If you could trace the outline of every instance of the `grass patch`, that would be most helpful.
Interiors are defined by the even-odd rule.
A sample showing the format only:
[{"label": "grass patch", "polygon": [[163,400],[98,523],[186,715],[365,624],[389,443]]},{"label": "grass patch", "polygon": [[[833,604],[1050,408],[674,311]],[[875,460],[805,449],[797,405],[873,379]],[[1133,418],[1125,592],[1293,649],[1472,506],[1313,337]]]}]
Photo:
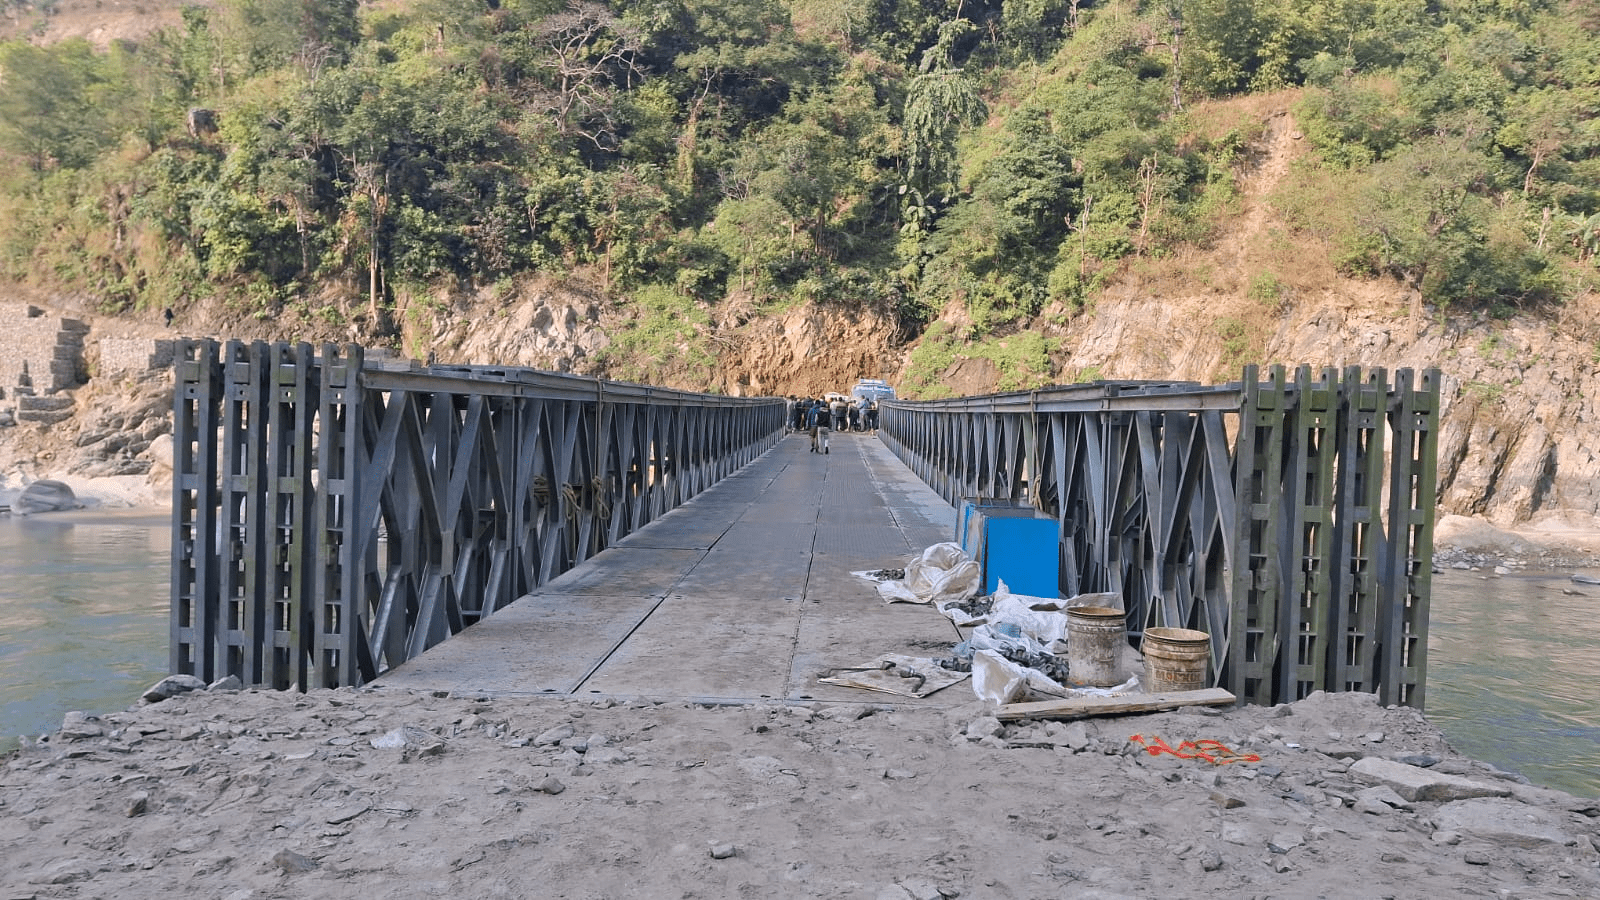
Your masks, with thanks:
[{"label": "grass patch", "polygon": [[1217,321],[1218,334],[1222,343],[1222,358],[1219,365],[1224,372],[1240,370],[1246,360],[1251,354],[1251,341],[1248,326],[1243,320],[1235,317],[1223,317]]},{"label": "grass patch", "polygon": [[943,399],[953,395],[952,389],[941,380],[956,360],[960,339],[946,323],[936,321],[926,330],[909,355],[901,387],[902,393],[922,399]]},{"label": "grass patch", "polygon": [[967,339],[944,323],[934,323],[910,353],[901,388],[906,395],[924,399],[941,399],[955,396],[955,390],[943,379],[959,359],[984,359],[993,365],[997,378],[993,390],[999,392],[1035,389],[1052,383],[1054,371],[1050,356],[1059,348],[1060,341],[1032,332],[1020,332],[974,340]]},{"label": "grass patch", "polygon": [[665,383],[671,375],[675,381],[703,390],[714,386],[715,356],[709,346],[710,316],[702,304],[668,286],[648,284],[634,292],[629,305],[636,317],[612,336],[612,342],[599,355],[609,377],[621,380],[658,384]]},{"label": "grass patch", "polygon": [[1252,277],[1247,292],[1249,298],[1274,311],[1280,310],[1290,290],[1274,272],[1269,271],[1260,273]]}]

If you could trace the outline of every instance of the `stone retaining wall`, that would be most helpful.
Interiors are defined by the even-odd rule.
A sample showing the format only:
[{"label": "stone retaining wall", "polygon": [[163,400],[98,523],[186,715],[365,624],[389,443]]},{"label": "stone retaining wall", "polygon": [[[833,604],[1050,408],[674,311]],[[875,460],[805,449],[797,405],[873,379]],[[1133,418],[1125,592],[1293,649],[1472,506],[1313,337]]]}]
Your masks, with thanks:
[{"label": "stone retaining wall", "polygon": [[19,303],[0,303],[0,390],[10,397],[29,390],[18,391],[19,386],[31,387],[31,393],[48,394],[78,385],[84,380],[83,345],[88,326],[80,321],[46,314],[41,308]]},{"label": "stone retaining wall", "polygon": [[140,374],[151,371],[171,368],[174,359],[175,341],[169,340],[126,338],[103,338],[96,342],[98,357],[96,368],[96,375]]}]

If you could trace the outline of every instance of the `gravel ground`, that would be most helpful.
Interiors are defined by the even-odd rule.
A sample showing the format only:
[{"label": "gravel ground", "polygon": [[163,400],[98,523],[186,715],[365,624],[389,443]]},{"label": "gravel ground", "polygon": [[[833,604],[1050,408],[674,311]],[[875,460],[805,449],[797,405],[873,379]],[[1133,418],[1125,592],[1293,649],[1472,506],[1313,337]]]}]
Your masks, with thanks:
[{"label": "gravel ground", "polygon": [[1382,709],[1369,694],[1319,694],[1291,705],[1003,724],[978,703],[940,710],[906,704],[845,704],[721,706],[615,698],[577,700],[421,694],[378,687],[293,694],[216,687],[94,718],[69,713],[61,731],[25,745],[0,770],[0,898],[370,898],[376,896],[527,897],[1130,898],[1173,897],[1600,897],[1600,802],[1551,791],[1455,754],[1434,727],[1412,709]]}]

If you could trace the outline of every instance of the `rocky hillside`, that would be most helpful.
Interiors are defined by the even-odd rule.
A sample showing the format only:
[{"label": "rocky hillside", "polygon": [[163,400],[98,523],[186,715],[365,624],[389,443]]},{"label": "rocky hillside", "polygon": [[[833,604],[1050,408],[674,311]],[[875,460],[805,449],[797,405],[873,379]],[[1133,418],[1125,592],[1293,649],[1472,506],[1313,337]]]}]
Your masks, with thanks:
[{"label": "rocky hillside", "polygon": [[[1600,395],[1600,299],[1585,293],[1563,308],[1497,319],[1419,307],[1404,286],[1392,281],[1362,281],[1339,276],[1315,237],[1293,236],[1272,205],[1273,192],[1304,147],[1284,99],[1262,112],[1267,127],[1243,180],[1243,199],[1233,228],[1209,250],[1128,272],[1088,314],[1050,331],[1062,339],[1058,372],[1098,371],[1105,378],[1170,378],[1214,383],[1236,378],[1240,363],[1441,369],[1444,411],[1440,439],[1440,507],[1443,512],[1484,516],[1500,526],[1520,524],[1557,514],[1586,517],[1600,511],[1600,462],[1595,455]],[[1277,272],[1283,284],[1276,297],[1253,296],[1250,273]]]},{"label": "rocky hillside", "polygon": [[[1444,418],[1439,446],[1441,512],[1483,516],[1504,527],[1558,515],[1583,522],[1600,510],[1596,431],[1600,426],[1600,335],[1595,298],[1585,295],[1561,309],[1496,319],[1421,308],[1399,282],[1349,279],[1337,273],[1315,237],[1293,233],[1272,204],[1275,190],[1304,148],[1285,94],[1268,101],[1251,97],[1232,114],[1261,117],[1261,137],[1239,172],[1242,190],[1236,215],[1217,241],[1174,258],[1134,261],[1085,313],[1049,308],[1013,339],[1043,335],[1049,350],[1049,383],[1091,379],[1175,379],[1211,383],[1233,380],[1246,363],[1325,366],[1440,367],[1444,376]],[[470,294],[410,298],[400,312],[402,354],[441,362],[528,366],[742,395],[814,393],[848,386],[860,377],[884,377],[901,385],[920,378],[954,394],[986,393],[1005,386],[1001,367],[982,354],[957,352],[935,372],[916,371],[919,338],[906,339],[897,319],[887,311],[814,303],[774,310],[733,299],[719,305],[652,312],[673,328],[645,327],[635,297],[613,296],[581,272],[565,280],[540,279]],[[362,341],[359,331],[320,326],[314,310],[326,297],[266,322],[216,304],[183,311],[170,330],[152,316],[113,318],[91,316],[86,298],[28,296],[90,320],[94,337],[127,334]],[[143,409],[148,400],[96,386],[88,409],[47,435],[0,427],[0,463],[15,470],[20,460],[46,453],[59,460],[87,460],[72,449],[91,436],[99,442],[120,405]],[[954,310],[927,332],[962,335],[969,323]],[[1261,272],[1274,273],[1274,292],[1264,298],[1259,288]]]}]

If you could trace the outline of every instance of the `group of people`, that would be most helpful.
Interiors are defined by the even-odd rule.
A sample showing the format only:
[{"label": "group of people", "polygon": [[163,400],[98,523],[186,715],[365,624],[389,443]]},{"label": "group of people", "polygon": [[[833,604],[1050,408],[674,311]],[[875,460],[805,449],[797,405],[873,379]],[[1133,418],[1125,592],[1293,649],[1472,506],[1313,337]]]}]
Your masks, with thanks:
[{"label": "group of people", "polygon": [[878,410],[875,400],[868,398],[847,399],[837,394],[830,399],[800,398],[790,395],[787,399],[788,430],[792,432],[809,431],[811,439],[811,452],[829,453],[828,439],[832,431],[845,431],[876,432],[878,425]]}]

